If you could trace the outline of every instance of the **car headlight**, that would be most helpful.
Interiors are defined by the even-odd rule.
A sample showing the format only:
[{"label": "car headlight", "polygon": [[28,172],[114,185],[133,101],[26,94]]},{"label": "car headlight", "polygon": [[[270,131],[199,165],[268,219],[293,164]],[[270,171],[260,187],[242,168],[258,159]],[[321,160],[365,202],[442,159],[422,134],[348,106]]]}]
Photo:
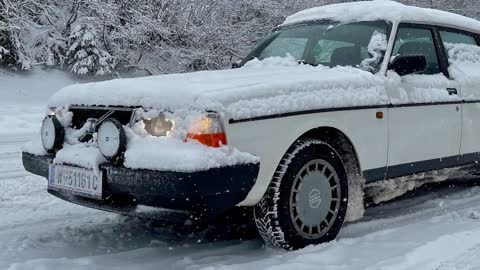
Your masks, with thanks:
[{"label": "car headlight", "polygon": [[149,119],[144,119],[143,121],[145,125],[145,129],[150,135],[159,137],[164,136],[168,136],[170,131],[173,129],[173,121],[170,120],[165,118],[165,116],[161,115],[160,116]]},{"label": "car headlight", "polygon": [[43,120],[41,130],[41,138],[42,144],[45,150],[50,153],[61,148],[64,141],[65,132],[63,127],[59,121],[55,116],[49,115]]},{"label": "car headlight", "polygon": [[113,160],[119,157],[121,153],[125,151],[126,147],[126,135],[122,125],[120,122],[114,119],[106,119],[100,126],[98,130],[97,137],[98,146],[101,153],[104,157],[110,160]]}]

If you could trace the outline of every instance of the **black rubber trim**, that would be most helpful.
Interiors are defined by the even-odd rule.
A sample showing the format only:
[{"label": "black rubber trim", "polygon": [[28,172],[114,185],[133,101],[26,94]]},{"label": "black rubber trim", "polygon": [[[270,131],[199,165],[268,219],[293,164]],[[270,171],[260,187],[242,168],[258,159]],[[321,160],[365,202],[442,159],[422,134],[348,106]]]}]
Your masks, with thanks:
[{"label": "black rubber trim", "polygon": [[247,164],[190,172],[157,171],[138,169],[130,169],[107,164],[102,167],[106,173],[108,189],[115,194],[129,194],[135,198],[139,203],[151,206],[177,210],[187,210],[193,212],[201,212],[206,215],[212,216],[232,208],[246,198],[249,192],[255,183],[258,175],[259,168],[259,164]]},{"label": "black rubber trim", "polygon": [[321,109],[308,110],[296,112],[283,113],[271,115],[261,116],[243,119],[237,119],[239,120],[231,119],[230,118],[229,123],[232,124],[247,122],[263,120],[288,117],[302,115],[321,113],[330,112],[342,111],[363,110],[371,109],[386,108],[386,105],[375,105],[373,106],[348,107],[331,108]]},{"label": "black rubber trim", "polygon": [[418,173],[427,172],[441,169],[459,167],[464,165],[475,164],[480,160],[480,153],[471,153],[462,155],[446,157],[409,163],[373,169],[364,171],[363,174],[366,181],[368,183],[405,176],[412,175]]},{"label": "black rubber trim", "polygon": [[22,155],[22,162],[25,169],[27,171],[36,175],[42,176],[43,177],[48,178],[49,170],[49,164],[51,164],[52,163],[55,156],[54,154],[49,154],[45,156],[40,156],[28,153],[23,152]]},{"label": "black rubber trim", "polygon": [[363,175],[366,180],[367,183],[371,182],[382,181],[380,180],[385,180],[387,176],[387,171],[388,167],[383,167],[379,168],[363,171]]},{"label": "black rubber trim", "polygon": [[414,162],[405,164],[390,166],[388,168],[387,175],[387,179],[397,178],[402,176],[415,174],[418,173],[432,171],[445,168],[449,168],[458,166],[459,164],[458,160],[460,156],[450,156],[452,157],[447,157],[436,159]]},{"label": "black rubber trim", "polygon": [[[294,112],[284,113],[262,116],[255,117],[242,119],[230,119],[228,124],[234,124],[248,122],[265,120],[278,118],[282,118],[294,116],[303,115],[322,113],[342,111],[366,110],[371,109],[378,109],[397,108],[412,107],[427,106],[450,105],[460,105],[463,103],[475,103],[473,102],[465,102],[460,100],[458,101],[432,102],[430,103],[419,103],[397,104],[389,104],[377,105],[365,106],[345,107],[329,108],[309,110]],[[480,102],[480,100],[474,102]]]},{"label": "black rubber trim", "polygon": [[480,103],[480,100],[463,100],[462,103],[466,104],[479,103]]}]

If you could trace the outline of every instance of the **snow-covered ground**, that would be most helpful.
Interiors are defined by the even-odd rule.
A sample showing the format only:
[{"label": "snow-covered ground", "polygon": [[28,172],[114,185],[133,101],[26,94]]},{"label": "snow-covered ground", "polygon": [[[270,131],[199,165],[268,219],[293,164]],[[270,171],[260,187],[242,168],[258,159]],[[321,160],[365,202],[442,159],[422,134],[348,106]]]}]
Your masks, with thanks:
[{"label": "snow-covered ground", "polygon": [[27,174],[21,166],[20,148],[39,128],[47,99],[52,91],[72,82],[61,75],[43,73],[29,78],[12,78],[0,74],[0,269],[209,269],[336,269],[412,269],[461,270],[480,269],[480,187],[475,187],[480,181],[470,181],[466,183],[445,183],[427,187],[395,201],[379,206],[368,208],[364,220],[346,225],[337,241],[289,253],[265,248],[260,239],[246,240],[227,240],[213,241],[203,236],[183,237],[166,230],[146,225],[140,221],[73,205],[46,194],[46,180]]}]

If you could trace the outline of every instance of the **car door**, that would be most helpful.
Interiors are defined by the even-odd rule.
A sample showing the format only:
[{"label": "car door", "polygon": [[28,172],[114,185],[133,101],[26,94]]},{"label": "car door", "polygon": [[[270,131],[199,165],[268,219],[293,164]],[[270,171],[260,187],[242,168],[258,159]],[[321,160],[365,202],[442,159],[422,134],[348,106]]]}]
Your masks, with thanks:
[{"label": "car door", "polygon": [[[480,53],[480,49],[476,34],[456,29],[446,28],[440,28],[439,35],[446,50],[446,54],[449,62],[455,63],[451,70],[451,77],[458,81],[462,96],[463,101],[462,108],[462,136],[460,165],[472,163],[478,161],[480,156],[480,101],[480,75],[476,70],[480,69],[479,59],[475,59]],[[462,57],[461,55],[466,53],[469,59],[457,59]]]},{"label": "car door", "polygon": [[428,64],[424,71],[400,77],[390,71],[388,75],[392,81],[389,88],[392,104],[389,109],[389,141],[387,178],[393,178],[442,168],[456,166],[459,156],[461,136],[461,100],[459,96],[457,82],[448,78],[447,67],[443,50],[439,41],[438,35],[434,27],[424,25],[400,24],[396,36],[392,56],[401,55],[425,55]]}]

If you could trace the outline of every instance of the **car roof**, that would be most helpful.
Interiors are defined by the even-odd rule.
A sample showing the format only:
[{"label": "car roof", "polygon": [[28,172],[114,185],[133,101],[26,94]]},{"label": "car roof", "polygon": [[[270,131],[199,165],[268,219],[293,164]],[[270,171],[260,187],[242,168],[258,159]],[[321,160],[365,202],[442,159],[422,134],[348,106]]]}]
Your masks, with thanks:
[{"label": "car roof", "polygon": [[341,22],[370,21],[375,21],[382,20],[396,23],[405,22],[443,26],[460,29],[477,33],[480,33],[480,21],[460,15],[449,12],[433,9],[423,8],[405,5],[394,1],[384,0],[375,0],[373,1],[364,1],[327,5],[309,9],[302,11],[288,17],[282,25],[282,26],[311,21],[325,20],[329,20]]}]

